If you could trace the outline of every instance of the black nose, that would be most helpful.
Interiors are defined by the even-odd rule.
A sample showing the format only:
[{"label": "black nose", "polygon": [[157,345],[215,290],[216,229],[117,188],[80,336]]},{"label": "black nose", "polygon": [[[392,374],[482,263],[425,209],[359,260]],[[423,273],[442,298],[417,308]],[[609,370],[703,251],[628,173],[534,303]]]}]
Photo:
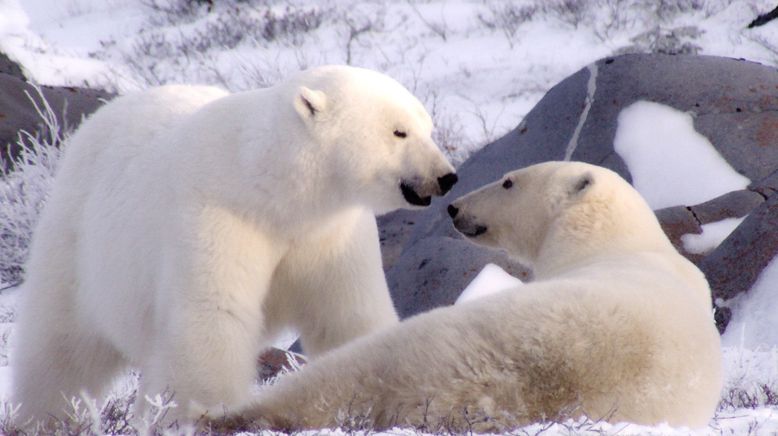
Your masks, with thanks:
[{"label": "black nose", "polygon": [[447,206],[447,211],[449,215],[452,219],[455,218],[459,211],[460,210],[451,204]]},{"label": "black nose", "polygon": [[449,173],[437,179],[437,180],[442,192],[441,191],[441,195],[447,193],[451,188],[458,180],[458,176],[454,173]]}]

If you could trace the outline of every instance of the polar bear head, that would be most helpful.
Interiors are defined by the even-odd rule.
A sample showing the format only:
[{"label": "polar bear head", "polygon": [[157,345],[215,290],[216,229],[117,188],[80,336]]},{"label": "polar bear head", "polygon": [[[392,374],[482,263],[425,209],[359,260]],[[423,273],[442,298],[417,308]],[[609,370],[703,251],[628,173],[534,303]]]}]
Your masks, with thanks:
[{"label": "polar bear head", "polygon": [[672,249],[652,211],[637,191],[617,174],[605,168],[578,162],[546,162],[508,173],[500,180],[457,199],[447,208],[456,229],[475,243],[504,249],[525,264],[537,268],[539,263],[565,258],[580,260],[602,253],[626,249]]},{"label": "polar bear head", "polygon": [[457,180],[454,169],[431,139],[432,121],[422,104],[403,86],[385,75],[365,69],[342,66],[325,66],[303,72],[291,83],[296,114],[308,136],[316,144],[318,156],[324,156],[325,163],[321,168],[326,168],[341,195],[353,195],[362,203],[379,213],[401,207],[416,207],[430,205],[431,197],[445,194]]}]

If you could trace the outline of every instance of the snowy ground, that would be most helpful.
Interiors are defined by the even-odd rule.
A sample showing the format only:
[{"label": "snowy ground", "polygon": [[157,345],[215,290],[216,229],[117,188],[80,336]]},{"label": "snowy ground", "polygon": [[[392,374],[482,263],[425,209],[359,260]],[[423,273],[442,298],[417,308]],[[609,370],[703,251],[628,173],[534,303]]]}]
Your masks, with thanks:
[{"label": "snowy ground", "polygon": [[778,62],[778,37],[772,25],[745,31],[744,26],[759,13],[775,7],[771,0],[730,1],[720,0],[580,0],[467,1],[463,0],[390,1],[318,0],[256,0],[243,3],[239,10],[231,0],[217,1],[213,11],[180,6],[185,0],[0,0],[0,49],[19,60],[34,79],[45,84],[89,84],[123,91],[161,83],[214,83],[236,90],[268,85],[292,70],[324,63],[349,63],[383,71],[398,79],[422,99],[436,118],[439,142],[459,161],[470,152],[513,128],[552,85],[598,58],[626,51],[675,51],[741,57],[768,64]]},{"label": "snowy ground", "polygon": [[[778,22],[750,31],[744,28],[754,17],[775,7],[775,1],[679,0],[579,0],[467,1],[463,0],[389,1],[322,0],[317,2],[290,0],[218,1],[212,11],[177,0],[0,0],[0,50],[19,61],[33,80],[43,84],[103,87],[124,92],[162,83],[212,83],[237,91],[271,84],[291,71],[323,63],[347,63],[378,69],[398,79],[423,100],[436,120],[436,140],[456,162],[514,127],[551,86],[600,57],[631,51],[669,51],[738,57],[778,66]],[[522,429],[525,434],[778,434],[778,302],[769,292],[778,285],[778,262],[771,263],[747,297],[732,302],[735,318],[723,338],[727,385],[720,412],[707,429],[692,430],[581,422],[530,426]],[[694,131],[689,117],[665,106],[639,102],[622,114],[615,146],[630,167],[636,186],[656,209],[666,204],[695,203],[749,183],[730,169],[703,136]],[[8,338],[20,289],[0,291],[0,395],[5,396],[10,387],[7,364]],[[683,239],[689,251],[705,253],[721,242],[737,223],[725,222],[705,226],[703,235],[688,235]],[[650,153],[635,132],[651,123],[651,135],[664,135],[665,142],[688,145],[684,153]],[[511,282],[498,270],[488,268],[463,298],[468,299]],[[664,190],[650,180],[671,180],[690,171],[706,175],[693,178],[702,184],[669,183]],[[660,119],[667,128],[659,130],[653,128]]]}]

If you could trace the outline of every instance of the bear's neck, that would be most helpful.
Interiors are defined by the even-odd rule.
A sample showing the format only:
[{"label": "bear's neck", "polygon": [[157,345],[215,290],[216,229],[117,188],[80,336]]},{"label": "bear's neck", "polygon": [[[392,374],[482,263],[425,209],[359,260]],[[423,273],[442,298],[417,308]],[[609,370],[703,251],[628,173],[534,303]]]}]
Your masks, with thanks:
[{"label": "bear's neck", "polygon": [[571,226],[561,222],[555,222],[551,227],[533,263],[533,272],[536,280],[547,279],[606,260],[610,262],[617,261],[627,253],[653,252],[678,254],[654,218],[617,223],[610,221],[607,225],[583,226]]},{"label": "bear's neck", "polygon": [[[183,204],[199,204],[223,208],[248,220],[255,221],[257,226],[275,229],[295,229],[296,233],[303,232],[355,205],[338,187],[341,182],[332,173],[327,156],[313,144],[303,129],[286,128],[281,131],[277,127],[301,122],[292,107],[277,108],[265,117],[249,118],[256,110],[257,94],[279,92],[273,88],[230,95],[199,111],[182,129],[192,137],[185,143],[194,145],[179,150],[181,156],[173,161],[172,165],[182,167],[171,182],[177,186]],[[202,125],[212,126],[207,132],[200,129]],[[218,144],[206,147],[198,144]]]}]

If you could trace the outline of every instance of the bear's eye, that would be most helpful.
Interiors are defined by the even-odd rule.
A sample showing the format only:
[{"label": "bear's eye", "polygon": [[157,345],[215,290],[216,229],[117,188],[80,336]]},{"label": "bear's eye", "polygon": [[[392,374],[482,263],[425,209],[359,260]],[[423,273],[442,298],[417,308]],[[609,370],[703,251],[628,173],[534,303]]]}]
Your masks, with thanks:
[{"label": "bear's eye", "polygon": [[404,131],[398,130],[394,130],[393,135],[399,138],[405,138],[407,137],[407,133]]},{"label": "bear's eye", "polygon": [[510,179],[506,179],[503,183],[502,186],[504,189],[508,189],[512,188],[513,184],[513,183]]}]

